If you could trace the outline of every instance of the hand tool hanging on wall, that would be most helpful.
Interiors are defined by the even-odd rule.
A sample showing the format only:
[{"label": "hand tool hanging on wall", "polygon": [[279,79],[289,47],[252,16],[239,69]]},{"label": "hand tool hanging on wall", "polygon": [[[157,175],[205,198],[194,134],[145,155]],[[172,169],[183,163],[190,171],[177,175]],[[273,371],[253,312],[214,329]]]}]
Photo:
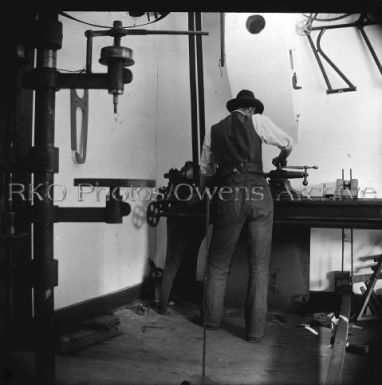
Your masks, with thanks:
[{"label": "hand tool hanging on wall", "polygon": [[[292,80],[292,84],[293,88],[297,90],[302,88],[302,87],[297,85],[297,76],[296,72],[293,72]],[[293,54],[293,50],[291,49],[289,49],[290,60],[291,66],[292,71],[294,71],[294,65]]]},{"label": "hand tool hanging on wall", "polygon": [[224,67],[225,65],[225,13],[223,12],[221,13],[220,14],[220,52],[219,67]]},{"label": "hand tool hanging on wall", "polygon": [[[88,106],[88,91],[86,88],[82,97],[80,97],[75,89],[70,89],[71,119],[71,150],[73,151],[74,157],[77,163],[81,164],[85,163],[86,158],[87,144],[88,122],[88,115],[89,111]],[[78,122],[78,112],[81,112],[81,120],[82,121]],[[80,135],[78,135],[78,123],[80,123]]]}]

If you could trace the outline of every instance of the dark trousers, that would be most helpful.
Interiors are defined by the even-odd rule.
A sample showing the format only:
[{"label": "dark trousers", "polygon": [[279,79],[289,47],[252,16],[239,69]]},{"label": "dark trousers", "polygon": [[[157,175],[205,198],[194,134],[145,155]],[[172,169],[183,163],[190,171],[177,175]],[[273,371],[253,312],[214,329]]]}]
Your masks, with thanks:
[{"label": "dark trousers", "polygon": [[167,249],[166,258],[160,292],[159,311],[163,313],[166,312],[172,287],[182,261],[184,257],[189,257],[194,259],[187,265],[194,265],[193,271],[188,271],[191,276],[190,282],[196,279],[196,270],[198,251],[201,243],[205,234],[205,220],[197,218],[169,217],[167,220]]},{"label": "dark trousers", "polygon": [[208,275],[206,296],[207,304],[207,325],[215,327],[219,327],[222,319],[226,286],[233,255],[242,229],[246,224],[248,231],[249,252],[248,256],[249,276],[245,307],[245,319],[247,336],[259,338],[263,336],[265,331],[267,308],[268,278],[272,235],[273,213],[273,200],[267,183],[264,177],[258,174],[248,173],[229,176],[223,185],[234,190],[233,198],[229,199],[229,194],[225,194],[224,200],[217,203],[217,207],[215,221],[208,260]]}]

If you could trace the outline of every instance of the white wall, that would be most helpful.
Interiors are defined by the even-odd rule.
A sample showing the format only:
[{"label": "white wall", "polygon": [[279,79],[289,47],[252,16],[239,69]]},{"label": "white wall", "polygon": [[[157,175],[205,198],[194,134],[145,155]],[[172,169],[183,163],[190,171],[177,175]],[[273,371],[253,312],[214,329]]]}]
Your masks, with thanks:
[{"label": "white wall", "polygon": [[[292,94],[292,86],[289,77],[289,53],[287,44],[288,26],[285,22],[286,14],[262,14],[266,21],[266,27],[258,34],[250,34],[246,28],[246,21],[251,13],[226,13],[226,40],[227,70],[232,92],[232,97],[236,97],[237,93],[242,89],[251,89],[264,105],[264,114],[270,117],[276,124],[287,132],[296,140],[298,136]],[[263,146],[263,163],[264,171],[268,171],[273,168],[271,161],[279,152],[274,146]]]},{"label": "white wall", "polygon": [[[129,68],[133,71],[133,82],[125,86],[125,92],[119,99],[119,115],[117,119],[113,116],[112,97],[104,90],[90,90],[88,147],[87,162],[82,165],[74,164],[70,148],[70,112],[69,91],[63,90],[57,93],[56,146],[60,148],[60,171],[56,178],[57,183],[67,186],[68,194],[61,206],[103,206],[104,199],[96,203],[95,194],[85,197],[84,202],[78,202],[76,189],[72,186],[74,178],[85,177],[159,179],[158,185],[163,185],[162,175],[171,167],[179,167],[191,157],[188,69],[188,41],[186,36],[130,36],[122,39],[122,44],[134,50],[135,65]],[[140,283],[144,274],[147,257],[155,258],[155,231],[144,226],[140,228],[133,226],[133,212],[120,224],[87,223],[81,224],[57,224],[55,228],[55,256],[59,261],[59,286],[56,291],[56,307],[58,308],[125,288]],[[63,18],[64,31],[63,49],[58,52],[58,67],[62,69],[78,70],[84,67],[86,41],[84,35],[85,29],[97,29]],[[143,28],[187,30],[187,14],[170,13],[164,20]],[[74,14],[80,19],[103,25],[112,25],[113,20],[127,21],[125,13],[79,13]],[[94,38],[93,72],[105,72],[107,68],[98,64],[100,47],[113,44],[111,38]],[[148,202],[131,202],[133,211],[137,206],[144,206]]]},{"label": "white wall", "polygon": [[[62,206],[103,206],[105,193],[101,194],[101,202],[97,202],[95,193],[85,197],[84,202],[78,202],[77,191],[72,185],[74,178],[87,177],[156,179],[158,186],[166,185],[167,181],[162,175],[172,167],[179,168],[188,160],[192,160],[188,47],[188,36],[154,36],[130,36],[122,39],[122,44],[133,49],[135,65],[129,68],[133,71],[133,82],[125,86],[125,92],[119,99],[119,115],[116,119],[113,114],[112,97],[104,90],[90,90],[89,125],[87,162],[82,165],[74,164],[70,147],[70,106],[69,91],[63,90],[57,93],[56,146],[60,148],[60,170],[55,182],[67,186],[67,198],[58,204]],[[145,269],[147,257],[153,258],[158,266],[163,266],[166,252],[166,222],[163,218],[155,230],[145,225],[139,229],[133,225],[133,212],[120,224],[57,224],[55,228],[55,256],[59,261],[59,286],[56,291],[56,307],[58,308],[132,286],[141,282]],[[206,117],[206,126],[226,116],[225,103],[231,96],[225,70],[220,71],[218,64],[220,56],[219,13],[203,15],[203,29],[211,33],[203,38],[204,46]],[[63,49],[58,53],[58,67],[62,69],[78,70],[84,67],[86,41],[84,35],[85,29],[96,29],[62,18],[64,29]],[[188,30],[187,13],[170,13],[165,19],[143,28],[169,30]],[[117,19],[127,23],[126,14],[113,12],[103,13],[75,12],[76,17],[95,24],[110,25]],[[111,44],[112,40],[107,38],[94,38],[93,72],[105,72],[107,68],[97,63],[101,47]],[[133,210],[145,206],[148,202],[131,202]]]}]

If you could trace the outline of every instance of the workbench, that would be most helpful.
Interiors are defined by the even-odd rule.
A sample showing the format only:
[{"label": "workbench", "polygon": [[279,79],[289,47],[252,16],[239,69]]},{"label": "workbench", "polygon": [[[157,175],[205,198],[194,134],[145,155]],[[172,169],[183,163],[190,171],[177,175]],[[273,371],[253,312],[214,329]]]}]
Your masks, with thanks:
[{"label": "workbench", "polygon": [[[298,309],[300,305],[309,299],[310,243],[310,228],[345,228],[368,229],[382,229],[382,199],[349,199],[337,200],[320,198],[312,199],[305,199],[296,200],[286,200],[274,201],[274,223],[269,292],[269,305],[272,310],[292,311]],[[174,206],[160,215],[168,218],[179,233],[181,228],[185,228],[183,235],[178,233],[175,242],[182,246],[183,250],[190,249],[197,250],[204,236],[201,230],[205,222],[204,213],[200,211],[196,213],[186,212],[182,213]],[[243,307],[246,284],[246,277],[248,273],[246,257],[247,247],[244,235],[240,240],[234,257],[227,289],[226,302],[228,306]],[[184,282],[186,276],[190,276],[190,270],[194,270],[196,266],[195,255],[192,259],[189,255],[180,268],[179,274]],[[196,224],[194,229],[198,236],[190,243],[190,226],[194,220]],[[178,248],[174,245],[168,248],[169,253]],[[193,244],[196,240],[198,245]]]},{"label": "workbench", "polygon": [[[310,285],[310,228],[325,228],[382,229],[382,199],[363,199],[359,198],[338,200],[328,199],[310,199],[274,201],[274,224],[270,273],[269,302],[270,308],[274,310],[293,310],[309,299]],[[245,268],[244,257],[240,251],[237,256],[237,260],[232,268],[244,274]],[[233,293],[228,295],[232,302],[238,291],[244,289],[238,283],[231,280],[230,286]]]},{"label": "workbench", "polygon": [[274,223],[278,225],[294,225],[310,227],[333,228],[381,229],[382,229],[382,199],[349,199],[337,200],[321,198],[307,199],[284,201],[274,201]]}]

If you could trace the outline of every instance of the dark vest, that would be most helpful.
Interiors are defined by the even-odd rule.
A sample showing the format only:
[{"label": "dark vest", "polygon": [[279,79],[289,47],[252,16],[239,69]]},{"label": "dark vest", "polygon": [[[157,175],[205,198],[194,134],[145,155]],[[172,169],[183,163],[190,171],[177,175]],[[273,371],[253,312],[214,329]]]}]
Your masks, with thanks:
[{"label": "dark vest", "polygon": [[252,119],[239,112],[234,112],[220,122],[212,126],[211,131],[211,150],[220,169],[226,166],[235,166],[241,163],[251,163],[251,166],[258,172],[263,172],[262,159],[262,142],[255,130],[253,124]]}]

